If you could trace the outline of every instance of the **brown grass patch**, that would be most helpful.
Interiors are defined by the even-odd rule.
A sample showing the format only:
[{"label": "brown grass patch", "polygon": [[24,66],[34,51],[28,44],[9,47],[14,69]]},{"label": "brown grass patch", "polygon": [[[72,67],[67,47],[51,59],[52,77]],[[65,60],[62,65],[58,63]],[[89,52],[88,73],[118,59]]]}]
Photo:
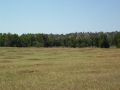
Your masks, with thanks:
[{"label": "brown grass patch", "polygon": [[11,63],[13,61],[7,60],[0,60],[0,63]]},{"label": "brown grass patch", "polygon": [[18,72],[21,74],[27,74],[39,72],[38,70],[22,70]]},{"label": "brown grass patch", "polygon": [[29,58],[31,59],[26,59],[29,60],[35,61],[36,59],[36,61],[41,60],[43,59],[33,58]]}]

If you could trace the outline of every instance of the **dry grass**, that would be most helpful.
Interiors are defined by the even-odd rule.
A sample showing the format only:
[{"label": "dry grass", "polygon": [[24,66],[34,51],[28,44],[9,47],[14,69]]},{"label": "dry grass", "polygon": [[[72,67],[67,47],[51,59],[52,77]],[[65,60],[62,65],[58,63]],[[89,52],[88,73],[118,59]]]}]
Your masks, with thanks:
[{"label": "dry grass", "polygon": [[87,48],[76,49],[70,48],[0,48],[0,90],[120,90],[120,49],[107,49]]}]

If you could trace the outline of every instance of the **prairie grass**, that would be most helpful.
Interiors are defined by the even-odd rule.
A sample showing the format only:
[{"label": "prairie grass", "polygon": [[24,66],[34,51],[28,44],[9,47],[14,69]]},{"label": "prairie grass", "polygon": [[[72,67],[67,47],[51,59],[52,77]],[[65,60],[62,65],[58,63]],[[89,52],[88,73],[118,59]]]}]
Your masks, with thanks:
[{"label": "prairie grass", "polygon": [[0,48],[0,90],[120,90],[120,49],[109,49],[89,48]]}]

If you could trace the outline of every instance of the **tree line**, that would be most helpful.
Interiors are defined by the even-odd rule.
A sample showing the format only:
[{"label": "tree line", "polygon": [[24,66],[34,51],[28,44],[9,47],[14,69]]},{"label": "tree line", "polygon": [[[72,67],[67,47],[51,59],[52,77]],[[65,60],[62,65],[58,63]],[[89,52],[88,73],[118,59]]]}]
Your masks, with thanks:
[{"label": "tree line", "polygon": [[40,34],[42,33],[35,34],[31,34],[31,33],[19,35],[18,34],[4,33],[0,33],[0,47],[75,47],[73,48],[80,47],[78,48],[83,47],[97,47],[104,48],[115,47],[120,48],[120,32],[116,31],[114,32],[99,32],[95,33],[89,32],[83,33],[85,32],[78,33],[74,33],[64,34],[66,35],[62,34]]}]

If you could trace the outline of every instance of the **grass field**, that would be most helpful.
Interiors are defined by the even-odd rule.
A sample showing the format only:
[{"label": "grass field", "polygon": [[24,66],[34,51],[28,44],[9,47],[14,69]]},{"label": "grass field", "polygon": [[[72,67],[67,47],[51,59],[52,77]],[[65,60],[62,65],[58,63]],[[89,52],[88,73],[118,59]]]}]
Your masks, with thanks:
[{"label": "grass field", "polygon": [[0,90],[120,90],[120,49],[107,49],[87,48],[79,48],[81,49],[75,48],[0,48]]}]

